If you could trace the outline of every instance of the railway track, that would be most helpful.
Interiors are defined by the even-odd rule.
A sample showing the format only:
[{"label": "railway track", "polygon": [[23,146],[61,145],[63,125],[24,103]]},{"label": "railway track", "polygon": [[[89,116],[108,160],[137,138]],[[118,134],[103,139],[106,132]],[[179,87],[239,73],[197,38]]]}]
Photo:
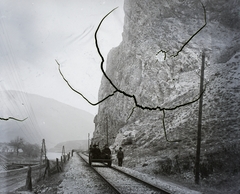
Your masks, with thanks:
[{"label": "railway track", "polygon": [[[107,182],[109,186],[113,189],[115,193],[128,194],[136,193],[141,194],[141,193],[148,194],[166,194],[170,193],[156,186],[142,180],[134,176],[120,170],[120,169],[113,167],[110,168],[105,165],[101,163],[95,163],[92,165],[92,169],[103,179]],[[84,155],[85,154],[78,153],[79,156],[87,163],[88,163],[88,156]]]}]

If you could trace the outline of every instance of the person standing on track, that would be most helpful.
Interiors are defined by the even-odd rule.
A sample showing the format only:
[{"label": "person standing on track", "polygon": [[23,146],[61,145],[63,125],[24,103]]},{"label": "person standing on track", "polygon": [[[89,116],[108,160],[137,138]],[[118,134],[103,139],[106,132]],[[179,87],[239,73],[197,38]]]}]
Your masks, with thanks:
[{"label": "person standing on track", "polygon": [[118,153],[117,154],[118,162],[118,166],[122,166],[123,158],[124,158],[124,154],[122,150],[122,147],[120,147]]}]

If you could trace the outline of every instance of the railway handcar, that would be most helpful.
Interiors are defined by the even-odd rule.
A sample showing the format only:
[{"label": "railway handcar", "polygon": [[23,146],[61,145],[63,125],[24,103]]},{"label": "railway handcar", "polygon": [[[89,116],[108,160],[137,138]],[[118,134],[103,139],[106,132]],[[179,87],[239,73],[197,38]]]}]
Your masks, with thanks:
[{"label": "railway handcar", "polygon": [[112,164],[112,158],[111,151],[107,145],[105,145],[104,149],[101,151],[98,147],[98,145],[93,145],[93,147],[89,149],[89,165],[91,166],[93,162],[107,163],[107,164],[110,168]]}]

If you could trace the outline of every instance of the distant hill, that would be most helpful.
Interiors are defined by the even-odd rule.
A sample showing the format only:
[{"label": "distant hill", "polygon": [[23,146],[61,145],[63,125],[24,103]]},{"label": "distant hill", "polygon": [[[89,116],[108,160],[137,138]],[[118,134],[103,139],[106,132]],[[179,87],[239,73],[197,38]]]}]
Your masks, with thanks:
[{"label": "distant hill", "polygon": [[48,152],[52,152],[61,153],[62,151],[63,146],[64,146],[65,152],[66,153],[68,153],[72,151],[70,150],[77,149],[82,150],[84,151],[88,149],[88,140],[74,140],[76,141],[71,141],[63,142],[58,144],[54,147],[48,150]]},{"label": "distant hill", "polygon": [[3,92],[0,92],[0,100],[1,98],[0,107],[0,116],[5,117],[12,116],[20,119],[27,118],[24,122],[18,122],[13,120],[3,121],[0,122],[0,142],[8,142],[18,136],[23,138],[30,143],[36,143],[41,145],[42,139],[45,139],[47,149],[51,148],[60,142],[64,142],[66,141],[87,139],[88,133],[92,133],[94,129],[94,122],[93,124],[94,115],[85,111],[54,100],[37,95],[14,91],[7,91]]}]

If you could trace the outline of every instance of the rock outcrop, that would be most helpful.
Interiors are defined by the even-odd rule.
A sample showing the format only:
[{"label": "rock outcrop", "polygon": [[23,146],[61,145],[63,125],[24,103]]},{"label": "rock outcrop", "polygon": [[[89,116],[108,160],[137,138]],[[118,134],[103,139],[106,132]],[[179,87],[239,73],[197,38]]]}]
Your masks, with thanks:
[{"label": "rock outcrop", "polygon": [[[205,67],[205,76],[204,85],[206,89],[203,96],[202,136],[201,159],[207,169],[206,174],[212,172],[212,168],[220,169],[226,167],[232,170],[236,168],[240,170],[237,165],[239,161],[240,117],[240,47],[240,1],[214,1],[206,0],[202,2],[194,0],[161,1],[153,0],[125,0],[124,8],[125,14],[123,40],[119,46],[112,49],[108,55],[106,73],[118,89],[136,97],[138,103],[143,107],[153,107],[170,108],[195,100],[199,95],[200,71],[203,50],[206,54]],[[135,108],[134,100],[118,92],[112,97],[100,104],[98,113],[95,119],[95,129],[93,141],[105,144],[108,132],[108,142],[113,146],[123,145],[127,156],[144,157],[144,153],[158,159],[160,171],[176,173],[186,169],[192,171],[196,149],[197,126],[198,116],[198,102],[169,111],[165,110],[165,122],[167,138],[171,140],[181,140],[177,142],[167,142],[162,123],[163,112],[158,110],[144,110],[140,108]],[[99,100],[112,93],[115,89],[104,76],[99,91]],[[169,166],[163,168],[163,164],[170,160]],[[234,160],[229,161],[226,157],[230,157]],[[205,25],[205,12],[207,25]]]}]

